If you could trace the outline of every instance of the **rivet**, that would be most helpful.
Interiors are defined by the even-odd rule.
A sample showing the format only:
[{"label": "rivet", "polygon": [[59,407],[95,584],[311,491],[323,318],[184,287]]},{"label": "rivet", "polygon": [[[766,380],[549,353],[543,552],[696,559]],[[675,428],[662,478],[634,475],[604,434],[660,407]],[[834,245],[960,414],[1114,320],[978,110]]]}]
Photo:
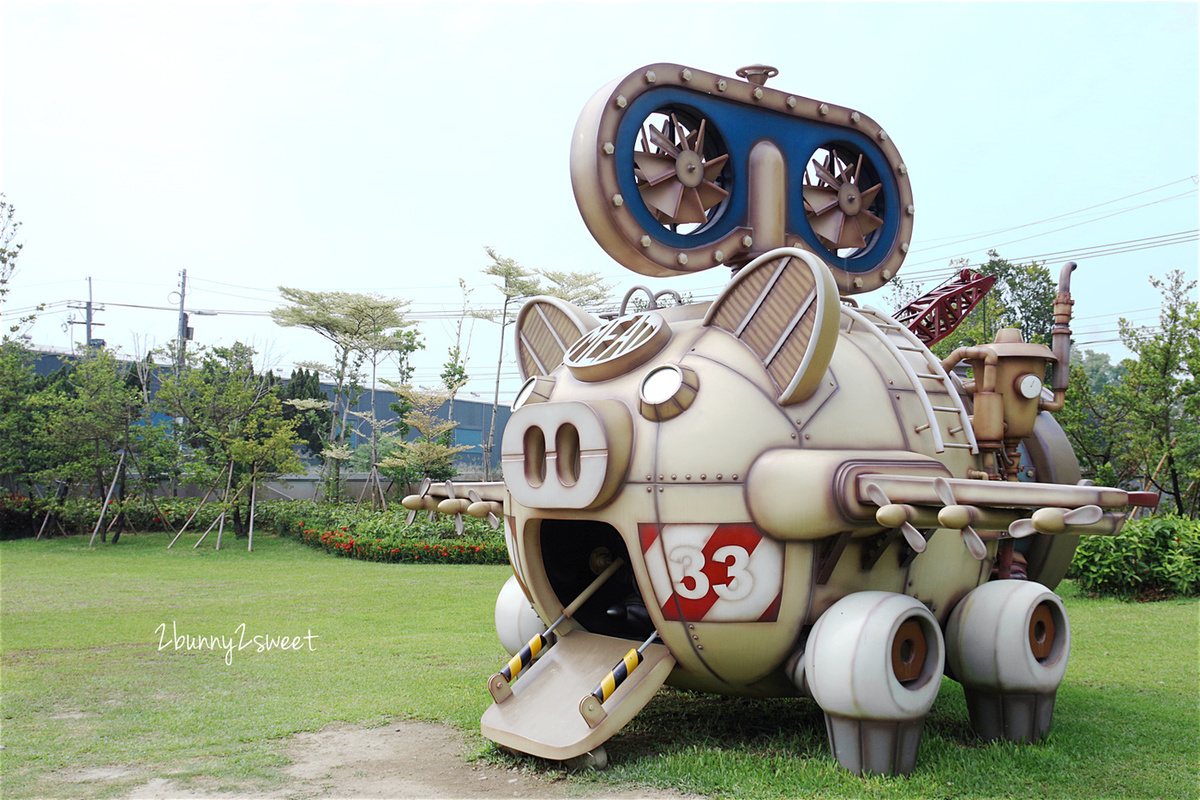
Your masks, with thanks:
[{"label": "rivet", "polygon": [[884,280],[890,280],[892,276],[892,272],[888,269],[884,269],[881,274]]},{"label": "rivet", "polygon": [[749,235],[744,235],[741,241],[742,245],[747,248],[751,247],[753,244],[753,238]]},{"label": "rivet", "polygon": [[646,490],[648,493],[652,492],[652,487],[648,486],[647,485]]},{"label": "rivet", "polygon": [[671,477],[672,480],[676,480],[677,479],[677,475],[676,474],[672,474]]},{"label": "rivet", "polygon": [[619,194],[615,194],[612,198],[612,203],[614,206],[619,207],[623,205],[623,197]]},{"label": "rivet", "polygon": [[685,480],[691,480],[691,476],[690,474],[686,474],[685,476]]},{"label": "rivet", "polygon": [[615,145],[611,142],[605,142],[603,146],[603,152],[607,155],[612,155],[615,151]]},{"label": "rivet", "polygon": [[907,167],[905,163],[901,163],[898,168],[899,173],[903,175],[907,175]]},{"label": "rivet", "polygon": [[764,93],[762,88],[756,87],[753,91],[753,95],[756,100],[761,100]]},{"label": "rivet", "polygon": [[688,258],[687,254],[683,253],[678,253],[677,260],[680,265],[686,265],[688,262]]},{"label": "rivet", "polygon": [[719,79],[716,85],[717,89],[722,92],[726,91],[727,86],[727,82],[723,79]]},{"label": "rivet", "polygon": [[850,121],[855,124],[859,123],[861,119],[860,113],[856,111],[851,113],[850,117]]},{"label": "rivet", "polygon": [[661,493],[664,491],[664,488],[660,486],[659,488],[658,486],[658,492]]},{"label": "rivet", "polygon": [[910,203],[906,208],[906,213],[911,216],[915,214],[915,207]]},{"label": "rivet", "polygon": [[899,247],[902,253],[907,253],[909,249],[909,242],[902,242]]},{"label": "rivet", "polygon": [[806,441],[807,440],[811,439],[811,434],[807,433],[805,433],[804,437]]},{"label": "rivet", "polygon": [[819,112],[822,116],[826,116],[830,113],[830,109],[828,105],[823,102],[819,107]]},{"label": "rivet", "polygon": [[733,474],[732,476],[732,480],[736,481],[738,479],[738,475],[737,474]]},{"label": "rivet", "polygon": [[863,281],[861,277],[854,278],[853,284],[855,287],[861,289],[863,286]]},{"label": "rivet", "polygon": [[880,130],[878,134],[878,138],[882,141],[887,141],[888,137],[885,131]]},{"label": "rivet", "polygon": [[647,481],[652,481],[652,479],[653,479],[651,475],[647,475],[646,478]]},{"label": "rivet", "polygon": [[725,255],[722,249],[717,249],[713,254],[716,261],[720,262],[724,260]]},{"label": "rivet", "polygon": [[702,481],[703,480],[706,480],[707,475],[702,473],[700,477]]},{"label": "rivet", "polygon": [[704,649],[702,644],[697,644],[696,646],[698,650],[702,650]]},{"label": "rivet", "polygon": [[789,108],[795,108],[797,104],[797,98],[793,96],[789,96],[786,102]]},{"label": "rivet", "polygon": [[694,624],[689,624],[688,627],[689,630],[694,630]]},{"label": "rivet", "polygon": [[653,84],[656,80],[656,75],[652,70],[645,73],[645,79],[647,83]]},{"label": "rivet", "polygon": [[616,99],[616,104],[619,108],[623,108],[627,105],[627,101],[624,95],[619,95]]},{"label": "rivet", "polygon": [[691,69],[686,68],[681,71],[681,78],[685,81],[690,81],[693,75]]},{"label": "rivet", "polygon": [[722,479],[722,474],[718,473],[716,476],[717,481]]},{"label": "rivet", "polygon": [[793,440],[797,438],[797,435],[794,433],[791,434],[791,439],[793,439]]},{"label": "rivet", "polygon": [[658,477],[658,478],[660,481],[664,479],[664,477],[661,473]]},{"label": "rivet", "polygon": [[693,634],[692,636],[693,640],[698,640],[698,635]]}]

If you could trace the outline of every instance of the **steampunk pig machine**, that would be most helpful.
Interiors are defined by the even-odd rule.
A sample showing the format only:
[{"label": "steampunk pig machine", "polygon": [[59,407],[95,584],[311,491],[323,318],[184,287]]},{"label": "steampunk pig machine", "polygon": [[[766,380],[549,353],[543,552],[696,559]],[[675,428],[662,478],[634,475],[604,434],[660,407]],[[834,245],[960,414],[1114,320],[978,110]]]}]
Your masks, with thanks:
[{"label": "steampunk pig machine", "polygon": [[502,438],[503,482],[429,487],[403,500],[410,510],[487,517],[504,528],[514,574],[496,601],[496,629],[513,659],[487,683],[495,702],[481,718],[482,734],[503,746],[545,758],[603,764],[604,746],[664,684],[723,694],[812,697],[824,712],[833,755],[854,773],[908,774],[914,767],[925,717],[946,673],[965,687],[972,728],[983,738],[1035,742],[1047,732],[1070,650],[1070,623],[1054,587],[1063,578],[1080,534],[1116,534],[1130,509],[1157,498],[1083,482],[1071,448],[1049,412],[1061,409],[1067,387],[1072,263],[1062,269],[1051,348],[1002,329],[992,344],[963,348],[941,361],[928,350],[929,331],[855,302],[853,295],[881,287],[898,272],[911,239],[914,209],[907,169],[887,132],[862,113],[765,87],[773,67],[747,67],[735,79],[671,64],[654,64],[604,86],[587,105],[574,129],[570,177],[583,219],[601,246],[624,267],[649,277],[667,277],[728,265],[734,276],[712,303],[666,303],[667,292],[634,287],[615,317],[602,320],[562,300],[537,296],[522,306],[515,329],[521,387]]}]

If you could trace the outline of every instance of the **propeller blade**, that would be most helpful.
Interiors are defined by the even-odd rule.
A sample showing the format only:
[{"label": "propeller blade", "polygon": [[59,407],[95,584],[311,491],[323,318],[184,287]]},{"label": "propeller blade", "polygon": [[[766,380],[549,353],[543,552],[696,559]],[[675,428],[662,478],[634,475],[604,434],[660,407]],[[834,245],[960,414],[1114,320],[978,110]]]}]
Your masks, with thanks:
[{"label": "propeller blade", "polygon": [[697,189],[702,205],[705,210],[709,209],[717,205],[730,195],[728,192],[710,181],[706,180],[699,185]]},{"label": "propeller blade", "polygon": [[948,482],[943,477],[936,477],[933,483],[934,492],[944,506],[957,505],[952,488]]},{"label": "propeller blade", "polygon": [[704,141],[706,123],[706,119],[702,119],[699,127],[695,134],[695,140],[692,149],[697,152],[702,152]]},{"label": "propeller blade", "polygon": [[865,190],[860,193],[860,199],[861,205],[864,210],[874,201],[875,197],[882,188],[882,184],[877,184],[874,186]]},{"label": "propeller blade", "polygon": [[1025,538],[1038,532],[1029,518],[1015,520],[1010,524],[1008,531],[1010,536],[1014,538]]},{"label": "propeller blade", "polygon": [[676,216],[683,193],[684,186],[679,180],[668,180],[656,185],[643,185],[640,190],[643,201],[652,209],[662,212],[667,218],[672,219]]},{"label": "propeller blade", "polygon": [[839,248],[860,248],[865,246],[866,242],[858,222],[858,215],[846,216],[838,243]]},{"label": "propeller blade", "polygon": [[874,483],[868,483],[865,487],[866,494],[871,501],[878,506],[889,505],[891,502],[880,486]]},{"label": "propeller blade", "polygon": [[838,205],[838,193],[830,188],[811,186],[804,186],[802,192],[804,200],[810,205],[813,214],[818,216]]},{"label": "propeller blade", "polygon": [[455,521],[455,527],[457,535],[460,537],[463,535],[464,530],[464,526],[463,517],[461,513],[457,513],[454,517]]},{"label": "propeller blade", "polygon": [[814,162],[813,167],[818,177],[830,186],[835,188],[839,187],[841,182],[824,166]]},{"label": "propeller blade", "polygon": [[1100,522],[1103,517],[1103,509],[1096,505],[1088,505],[1067,512],[1064,516],[1064,520],[1067,524],[1074,525],[1091,525]]},{"label": "propeller blade", "polygon": [[927,541],[915,527],[907,521],[906,521],[899,527],[909,547],[916,553],[923,553],[927,547]]},{"label": "propeller blade", "polygon": [[965,526],[961,531],[962,540],[967,549],[974,558],[981,561],[987,557],[987,549],[985,544],[972,526]]},{"label": "propeller blade", "polygon": [[814,218],[811,222],[814,233],[833,248],[837,247],[836,243],[839,239],[845,218],[845,214],[838,209],[827,214]]},{"label": "propeller blade", "polygon": [[670,177],[676,175],[675,159],[667,155],[635,151],[634,155],[635,165],[641,172],[645,180],[651,185],[655,185]]},{"label": "propeller blade", "polygon": [[409,511],[408,516],[407,514],[405,525],[412,525],[415,520],[417,513],[419,512],[415,509]]},{"label": "propeller blade", "polygon": [[[658,130],[651,125],[649,129],[652,143],[662,151],[668,154],[672,157],[677,157],[681,150],[666,136],[664,132]],[[666,125],[664,122],[664,130]]]},{"label": "propeller blade", "polygon": [[705,210],[698,191],[694,188],[687,188],[683,193],[680,206],[675,216],[674,223],[679,224],[689,223],[702,224],[708,222]]},{"label": "propeller blade", "polygon": [[716,181],[729,158],[729,154],[722,154],[704,162],[703,169],[703,175],[705,180],[712,181]]},{"label": "propeller blade", "polygon": [[445,487],[447,491],[447,495],[449,499],[456,499],[454,488],[452,481],[448,480],[445,483]]}]

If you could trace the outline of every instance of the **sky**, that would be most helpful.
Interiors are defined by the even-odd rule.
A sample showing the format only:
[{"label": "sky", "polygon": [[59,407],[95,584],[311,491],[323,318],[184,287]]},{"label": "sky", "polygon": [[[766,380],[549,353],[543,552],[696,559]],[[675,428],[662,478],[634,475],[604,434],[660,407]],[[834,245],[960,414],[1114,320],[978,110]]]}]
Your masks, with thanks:
[{"label": "sky", "polygon": [[[0,190],[15,207],[24,249],[2,311],[6,321],[39,302],[47,306],[28,333],[33,344],[63,349],[85,339],[82,308],[91,284],[96,336],[131,356],[168,344],[177,331],[181,272],[197,344],[255,346],[262,366],[287,376],[297,361],[331,361],[331,346],[314,332],[275,326],[268,311],[282,304],[277,287],[368,292],[405,299],[427,348],[414,359],[416,383],[433,385],[458,334],[462,308],[496,309],[502,297],[484,270],[488,245],[527,268],[600,272],[618,298],[636,284],[713,298],[730,276],[724,267],[680,278],[650,279],[628,271],[607,256],[582,224],[567,171],[573,125],[598,88],[647,64],[669,62],[732,77],[740,66],[766,62],[781,72],[768,86],[862,111],[886,128],[909,169],[916,209],[912,247],[899,276],[931,289],[953,273],[952,258],[982,262],[991,248],[1013,261],[1046,260],[1054,275],[1065,260],[1075,260],[1075,342],[1118,359],[1117,319],[1153,326],[1161,297],[1149,280],[1175,270],[1198,276],[1198,3],[971,3],[418,3],[352,2],[61,3],[4,1],[0,7]],[[492,400],[500,326],[469,318],[460,329],[471,381],[460,394]],[[520,386],[515,364],[506,357],[502,399]],[[891,312],[895,304],[884,288],[863,300]]]}]

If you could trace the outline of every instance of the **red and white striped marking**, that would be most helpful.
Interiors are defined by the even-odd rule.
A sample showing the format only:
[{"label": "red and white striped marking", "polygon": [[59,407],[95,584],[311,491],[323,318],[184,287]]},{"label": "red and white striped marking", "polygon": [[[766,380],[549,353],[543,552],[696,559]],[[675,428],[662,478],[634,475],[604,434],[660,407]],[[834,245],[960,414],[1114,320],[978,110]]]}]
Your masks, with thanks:
[{"label": "red and white striped marking", "polygon": [[777,620],[781,597],[784,549],[782,544],[766,537],[751,523],[705,524],[665,524],[640,523],[638,527],[641,546],[656,598],[665,620],[717,622],[768,622]]}]

